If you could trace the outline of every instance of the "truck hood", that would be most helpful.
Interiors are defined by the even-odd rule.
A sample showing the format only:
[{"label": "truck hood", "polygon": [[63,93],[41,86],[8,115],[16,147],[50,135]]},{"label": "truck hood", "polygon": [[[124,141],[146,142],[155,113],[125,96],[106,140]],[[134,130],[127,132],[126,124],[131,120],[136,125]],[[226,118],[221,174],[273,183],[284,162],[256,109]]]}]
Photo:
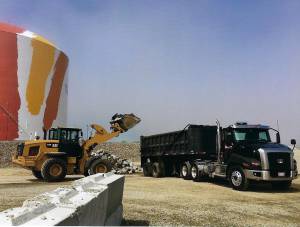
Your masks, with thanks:
[{"label": "truck hood", "polygon": [[239,143],[241,144],[237,144],[235,148],[236,152],[250,158],[260,159],[259,150],[261,150],[269,152],[292,152],[292,150],[287,146],[282,144],[272,143],[254,143],[248,144],[250,143],[244,144],[246,143]]},{"label": "truck hood", "polygon": [[253,143],[251,144],[238,144],[238,148],[239,147],[243,149],[249,149],[254,150],[263,149],[282,150],[287,151],[291,151],[291,149],[287,146],[282,144],[272,143]]}]

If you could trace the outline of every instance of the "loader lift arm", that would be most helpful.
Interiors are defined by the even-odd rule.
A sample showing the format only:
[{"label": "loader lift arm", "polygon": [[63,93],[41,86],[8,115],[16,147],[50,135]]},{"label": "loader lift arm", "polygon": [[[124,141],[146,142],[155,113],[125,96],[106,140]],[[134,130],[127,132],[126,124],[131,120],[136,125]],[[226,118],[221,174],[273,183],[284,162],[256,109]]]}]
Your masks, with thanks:
[{"label": "loader lift arm", "polygon": [[90,165],[87,165],[88,161],[91,157],[91,153],[94,148],[99,144],[103,143],[113,138],[118,136],[122,133],[133,127],[141,121],[141,119],[137,117],[133,114],[115,114],[110,122],[111,128],[110,126],[111,131],[109,133],[106,129],[99,125],[95,124],[91,124],[91,129],[92,127],[95,131],[94,135],[85,141],[82,146],[83,150],[83,158],[79,165],[80,167],[81,172],[86,172],[86,168]]},{"label": "loader lift arm", "polygon": [[110,126],[111,132],[108,132],[106,129],[99,125],[95,124],[91,124],[91,129],[92,127],[95,131],[94,135],[90,138],[84,142],[83,147],[84,152],[87,152],[88,156],[90,153],[95,146],[101,143],[103,143],[115,137],[133,127],[141,121],[142,120],[133,114],[120,114],[116,113],[112,118],[110,122],[111,128]]},{"label": "loader lift arm", "polygon": [[115,137],[119,136],[119,134],[124,132],[124,130],[119,127],[121,126],[115,125],[114,130],[111,131],[113,132],[109,132],[101,126],[97,124],[92,124],[91,126],[95,131],[94,135],[90,138],[84,142],[83,146],[83,150],[90,154],[90,153],[95,146],[101,143],[103,143]]}]

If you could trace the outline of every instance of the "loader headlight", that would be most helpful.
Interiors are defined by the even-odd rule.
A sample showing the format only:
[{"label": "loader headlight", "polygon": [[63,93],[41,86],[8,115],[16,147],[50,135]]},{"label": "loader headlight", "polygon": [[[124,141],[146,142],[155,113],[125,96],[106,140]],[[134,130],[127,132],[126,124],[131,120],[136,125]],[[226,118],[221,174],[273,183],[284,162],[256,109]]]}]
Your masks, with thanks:
[{"label": "loader headlight", "polygon": [[48,148],[58,148],[58,143],[47,143],[46,146]]}]

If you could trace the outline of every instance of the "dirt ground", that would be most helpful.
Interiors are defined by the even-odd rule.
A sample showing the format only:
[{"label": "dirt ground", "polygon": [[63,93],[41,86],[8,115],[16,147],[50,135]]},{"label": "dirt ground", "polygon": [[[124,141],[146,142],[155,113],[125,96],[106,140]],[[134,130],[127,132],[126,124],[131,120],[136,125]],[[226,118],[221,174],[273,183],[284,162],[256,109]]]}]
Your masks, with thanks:
[{"label": "dirt ground", "polygon": [[[225,181],[215,181],[197,183],[176,178],[163,178],[159,179],[144,177],[138,174],[126,176],[123,202],[124,206],[124,219],[123,224],[128,225],[184,225],[243,226],[247,225],[264,226],[273,226],[300,225],[300,178],[294,181],[290,190],[286,192],[280,191],[275,191],[267,184],[261,184],[251,188],[250,191],[242,192],[232,190]],[[22,205],[22,201],[36,195],[70,183],[80,176],[68,177],[65,182],[53,183],[46,183],[35,179],[28,170],[17,168],[2,168],[0,171],[0,210]],[[299,165],[300,163],[300,152],[296,153]]]}]

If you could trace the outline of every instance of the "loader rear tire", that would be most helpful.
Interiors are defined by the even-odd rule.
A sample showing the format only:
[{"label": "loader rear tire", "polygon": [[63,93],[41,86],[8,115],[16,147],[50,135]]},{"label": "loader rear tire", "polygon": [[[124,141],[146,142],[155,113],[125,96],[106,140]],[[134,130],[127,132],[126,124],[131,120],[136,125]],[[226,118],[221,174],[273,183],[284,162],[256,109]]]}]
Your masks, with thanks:
[{"label": "loader rear tire", "polygon": [[44,180],[49,182],[56,181],[60,181],[64,179],[67,173],[67,165],[65,161],[61,159],[57,158],[50,158],[43,163],[41,170],[41,174]]},{"label": "loader rear tire", "polygon": [[43,179],[41,172],[41,171],[32,170],[32,172],[33,176],[37,178],[38,179]]},{"label": "loader rear tire", "polygon": [[99,173],[106,173],[111,171],[112,170],[112,166],[110,161],[105,159],[99,159],[101,158],[94,160],[90,166],[88,170],[88,174],[91,175]]}]

